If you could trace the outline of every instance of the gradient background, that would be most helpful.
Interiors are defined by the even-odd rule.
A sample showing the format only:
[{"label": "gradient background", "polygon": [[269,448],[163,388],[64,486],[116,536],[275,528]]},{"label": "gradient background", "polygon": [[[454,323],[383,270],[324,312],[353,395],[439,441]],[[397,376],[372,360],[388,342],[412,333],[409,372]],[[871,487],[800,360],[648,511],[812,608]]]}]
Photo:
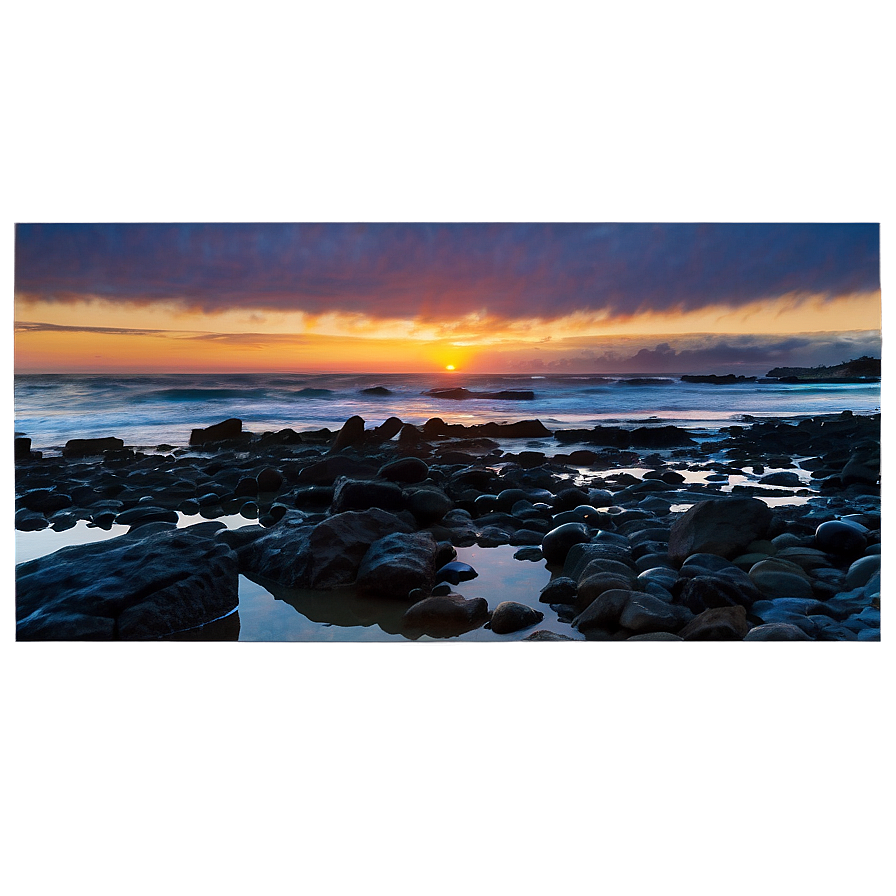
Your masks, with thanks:
[{"label": "gradient background", "polygon": [[[890,893],[893,867],[886,812],[894,797],[889,683],[893,680],[893,638],[852,651],[830,643],[811,651],[780,645],[634,646],[645,649],[569,650],[560,645],[515,645],[486,653],[473,644],[419,649],[417,645],[164,645],[100,651],[84,645],[13,645],[13,614],[8,608],[1,661],[7,787],[10,892],[67,892],[73,880],[88,880],[93,894],[202,892],[367,891],[373,880],[387,881],[391,895],[470,892],[659,894],[680,883],[690,895]],[[13,224],[24,221],[882,221],[884,292],[892,266],[892,28],[881,3],[665,4],[490,3],[279,6],[156,4],[151,8],[85,3],[16,5],[6,12],[4,181],[5,237],[0,247],[9,304],[4,354],[13,372]],[[13,509],[11,444],[4,456],[7,508]],[[885,429],[883,461],[894,455]]]}]

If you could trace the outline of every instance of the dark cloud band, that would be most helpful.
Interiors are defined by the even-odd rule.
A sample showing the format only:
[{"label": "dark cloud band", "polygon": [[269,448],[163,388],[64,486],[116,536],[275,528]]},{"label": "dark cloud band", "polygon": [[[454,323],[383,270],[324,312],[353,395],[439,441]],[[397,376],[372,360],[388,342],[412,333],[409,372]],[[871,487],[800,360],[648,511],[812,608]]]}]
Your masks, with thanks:
[{"label": "dark cloud band", "polygon": [[879,290],[879,228],[877,224],[113,224],[57,225],[21,224],[16,229],[16,293],[23,298],[64,301],[93,296],[119,302],[173,302],[208,312],[233,308],[305,311],[314,314],[336,311],[439,322],[474,313],[499,319],[560,317],[578,311],[624,316],[650,311],[687,311],[713,305],[737,306],[784,296],[834,296]]}]

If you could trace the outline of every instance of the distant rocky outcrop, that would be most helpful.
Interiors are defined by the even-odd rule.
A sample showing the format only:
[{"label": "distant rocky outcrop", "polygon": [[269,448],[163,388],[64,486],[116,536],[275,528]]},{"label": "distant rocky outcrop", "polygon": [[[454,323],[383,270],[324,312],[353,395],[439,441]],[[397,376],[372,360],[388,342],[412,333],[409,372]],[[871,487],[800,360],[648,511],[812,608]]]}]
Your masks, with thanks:
[{"label": "distant rocky outcrop", "polygon": [[464,388],[454,388],[450,389],[433,389],[423,393],[436,398],[454,400],[481,399],[508,400],[534,400],[535,396],[534,392],[530,390],[504,390],[496,392],[481,392],[471,391]]},{"label": "distant rocky outcrop", "polygon": [[756,376],[749,377],[741,375],[728,374],[726,375],[684,375],[680,378],[682,382],[719,385],[727,385],[743,383],[752,383],[756,381]]},{"label": "distant rocky outcrop", "polygon": [[881,359],[863,356],[838,365],[828,367],[820,366],[812,368],[802,367],[780,367],[770,370],[767,375],[784,381],[807,382],[849,382],[862,381],[868,379],[879,379],[881,375]]}]

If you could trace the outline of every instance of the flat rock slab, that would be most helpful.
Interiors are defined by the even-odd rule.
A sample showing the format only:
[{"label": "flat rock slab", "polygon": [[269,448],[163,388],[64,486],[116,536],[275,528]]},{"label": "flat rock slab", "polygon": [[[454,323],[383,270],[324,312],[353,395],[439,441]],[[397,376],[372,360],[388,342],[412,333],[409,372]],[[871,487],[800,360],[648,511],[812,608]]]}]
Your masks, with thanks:
[{"label": "flat rock slab", "polygon": [[17,640],[79,640],[152,639],[205,624],[230,612],[238,605],[238,579],[237,556],[231,548],[215,539],[210,525],[204,523],[184,529],[140,530],[102,542],[68,547],[16,567],[16,600]]}]

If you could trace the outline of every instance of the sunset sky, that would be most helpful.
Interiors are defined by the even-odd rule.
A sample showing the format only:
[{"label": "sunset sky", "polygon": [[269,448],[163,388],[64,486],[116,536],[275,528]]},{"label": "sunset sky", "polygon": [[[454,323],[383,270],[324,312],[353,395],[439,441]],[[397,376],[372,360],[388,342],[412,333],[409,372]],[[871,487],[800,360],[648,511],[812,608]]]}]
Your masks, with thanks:
[{"label": "sunset sky", "polygon": [[829,364],[880,351],[879,227],[875,224],[109,224],[57,225],[19,224],[16,229],[15,278],[15,366],[17,372],[249,372],[270,370],[304,372],[428,372],[454,366],[458,372],[765,372],[772,366]]}]

